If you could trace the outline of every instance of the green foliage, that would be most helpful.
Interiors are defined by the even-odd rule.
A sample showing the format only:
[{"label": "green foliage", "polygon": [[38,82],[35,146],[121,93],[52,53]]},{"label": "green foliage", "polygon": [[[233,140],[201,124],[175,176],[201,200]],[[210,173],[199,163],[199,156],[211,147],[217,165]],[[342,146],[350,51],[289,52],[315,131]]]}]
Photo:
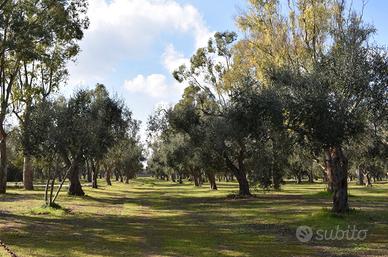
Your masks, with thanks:
[{"label": "green foliage", "polygon": [[[59,176],[62,170],[62,175],[66,177],[71,172],[75,173],[72,178],[76,180],[71,182],[73,184],[78,182],[79,188],[79,171],[85,163],[90,160],[95,177],[102,161],[105,168],[113,165],[116,170],[131,175],[126,177],[132,178],[136,172],[140,171],[142,167],[141,162],[143,161],[142,150],[138,136],[139,122],[132,118],[132,114],[121,101],[110,97],[103,85],[98,84],[94,90],[80,90],[68,100],[61,98],[54,101],[43,101],[33,107],[31,114],[31,140],[35,141],[33,154],[40,163],[41,168],[47,172],[47,177],[54,179]],[[67,170],[67,174],[63,174],[63,170]]]},{"label": "green foliage", "polygon": [[121,138],[111,147],[109,149],[102,162],[106,170],[113,171],[121,174],[127,178],[127,180],[135,177],[136,173],[140,172],[143,168],[143,163],[145,160],[142,146],[140,143],[138,138],[130,137],[127,135]]}]

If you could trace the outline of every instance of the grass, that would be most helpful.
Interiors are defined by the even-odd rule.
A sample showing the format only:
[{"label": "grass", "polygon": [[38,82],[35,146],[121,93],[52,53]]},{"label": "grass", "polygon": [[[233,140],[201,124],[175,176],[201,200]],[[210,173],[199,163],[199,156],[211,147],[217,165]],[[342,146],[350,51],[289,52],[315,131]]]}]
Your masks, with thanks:
[{"label": "grass", "polygon": [[[42,208],[43,191],[25,191],[21,189],[10,189],[6,195],[0,196],[0,239],[19,256],[181,256],[388,256],[388,184],[379,184],[369,188],[350,184],[350,204],[353,209],[349,214],[340,216],[332,215],[328,210],[331,204],[330,195],[323,193],[324,184],[286,184],[280,192],[256,192],[256,197],[248,199],[231,199],[226,196],[233,193],[238,189],[236,183],[218,183],[219,191],[210,191],[206,185],[196,189],[190,182],[182,185],[146,178],[132,180],[129,185],[115,183],[110,187],[103,185],[98,189],[85,188],[87,197],[69,197],[64,192],[60,195],[58,203],[67,209]],[[368,235],[365,241],[313,241],[303,244],[295,238],[295,229],[301,225],[307,225],[315,229],[334,229],[338,225],[341,229],[356,225],[360,229],[368,229]],[[4,253],[0,247],[0,256],[9,256]]]}]

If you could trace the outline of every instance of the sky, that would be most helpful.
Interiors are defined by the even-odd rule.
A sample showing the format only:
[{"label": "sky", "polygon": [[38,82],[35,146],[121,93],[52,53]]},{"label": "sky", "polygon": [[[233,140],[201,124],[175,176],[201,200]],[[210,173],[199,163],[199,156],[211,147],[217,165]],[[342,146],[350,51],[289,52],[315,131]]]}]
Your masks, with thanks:
[{"label": "sky", "polygon": [[[246,0],[89,0],[89,7],[88,16],[90,20],[90,25],[83,39],[80,43],[81,51],[75,63],[68,64],[70,76],[67,86],[63,88],[61,94],[70,95],[75,89],[86,88],[92,88],[97,82],[105,85],[111,93],[124,100],[132,111],[134,118],[142,121],[142,134],[144,134],[147,118],[157,106],[177,103],[185,87],[175,81],[171,75],[172,71],[181,65],[188,62],[190,57],[198,47],[205,46],[210,36],[217,31],[237,31],[234,18],[246,8]],[[388,45],[388,1],[382,0],[369,0],[364,13],[364,20],[377,28],[376,42],[383,45]],[[361,0],[353,0],[355,7],[361,6]]]}]

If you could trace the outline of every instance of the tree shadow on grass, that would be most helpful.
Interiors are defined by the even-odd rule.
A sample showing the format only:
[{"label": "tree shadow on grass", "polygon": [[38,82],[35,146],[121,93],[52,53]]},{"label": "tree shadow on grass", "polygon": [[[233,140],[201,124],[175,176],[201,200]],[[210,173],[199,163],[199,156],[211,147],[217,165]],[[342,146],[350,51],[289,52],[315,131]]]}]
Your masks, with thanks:
[{"label": "tree shadow on grass", "polygon": [[[269,256],[269,251],[277,256],[290,256],[288,254],[297,252],[302,253],[304,249],[296,245],[280,252],[277,246],[280,242],[273,236],[246,229],[230,227],[215,227],[203,220],[199,220],[186,214],[176,216],[172,219],[165,217],[153,217],[106,215],[80,216],[75,215],[67,216],[61,219],[38,216],[24,216],[8,214],[0,218],[1,222],[12,222],[19,225],[12,227],[8,227],[8,231],[2,231],[3,240],[13,248],[31,256],[80,256],[84,255],[109,256],[149,256],[153,255],[172,256],[231,256],[230,253],[237,252],[243,256]],[[263,254],[257,255],[259,248]]]},{"label": "tree shadow on grass", "polygon": [[[256,198],[232,200],[221,194],[203,198],[203,194],[211,190],[196,190],[185,185],[182,193],[179,186],[172,186],[152,180],[146,180],[146,184],[155,186],[142,188],[135,182],[127,188],[114,186],[110,191],[103,187],[97,190],[87,189],[89,195],[74,202],[64,197],[65,204],[75,204],[81,206],[71,214],[62,217],[21,215],[10,213],[0,216],[0,224],[8,224],[5,228],[0,225],[0,237],[23,256],[81,256],[85,255],[104,256],[250,256],[336,256],[337,252],[348,251],[359,244],[338,243],[334,244],[319,243],[303,244],[295,239],[295,228],[302,224],[313,224],[324,217],[308,215],[325,205],[330,204],[325,197],[318,197],[289,194],[259,194]],[[108,214],[103,212],[104,208],[125,209],[126,204],[135,205],[134,210]],[[100,214],[83,212],[87,206],[99,207]],[[380,225],[377,235],[384,239],[384,231]],[[376,217],[377,221],[381,221],[386,213],[382,211],[380,216]],[[326,248],[325,253],[318,255],[322,248]],[[326,222],[334,224],[329,217]],[[351,256],[357,256],[353,251]]]}]

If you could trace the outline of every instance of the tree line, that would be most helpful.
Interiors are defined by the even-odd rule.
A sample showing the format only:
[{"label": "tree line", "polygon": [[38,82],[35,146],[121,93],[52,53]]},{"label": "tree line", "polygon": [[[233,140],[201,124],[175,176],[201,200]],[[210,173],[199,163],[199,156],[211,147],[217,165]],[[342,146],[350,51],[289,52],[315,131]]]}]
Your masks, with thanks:
[{"label": "tree line", "polygon": [[363,22],[362,13],[354,11],[345,1],[333,0],[306,0],[288,1],[287,13],[279,0],[264,1],[250,0],[248,9],[237,18],[237,24],[245,36],[239,41],[235,32],[216,33],[209,41],[207,47],[199,48],[191,58],[189,64],[180,66],[173,74],[175,79],[186,86],[183,96],[177,104],[169,108],[161,108],[149,117],[148,124],[149,135],[148,140],[152,153],[148,161],[148,169],[156,176],[182,182],[182,178],[188,178],[199,186],[204,179],[210,182],[211,189],[217,189],[216,178],[235,178],[239,185],[239,196],[250,196],[252,186],[278,190],[287,177],[294,177],[300,182],[303,176],[307,176],[310,182],[322,177],[333,196],[332,212],[343,213],[348,211],[348,179],[357,178],[359,184],[372,184],[371,179],[380,180],[387,177],[388,142],[387,138],[388,112],[388,53],[386,48],[373,43],[374,27]]}]

